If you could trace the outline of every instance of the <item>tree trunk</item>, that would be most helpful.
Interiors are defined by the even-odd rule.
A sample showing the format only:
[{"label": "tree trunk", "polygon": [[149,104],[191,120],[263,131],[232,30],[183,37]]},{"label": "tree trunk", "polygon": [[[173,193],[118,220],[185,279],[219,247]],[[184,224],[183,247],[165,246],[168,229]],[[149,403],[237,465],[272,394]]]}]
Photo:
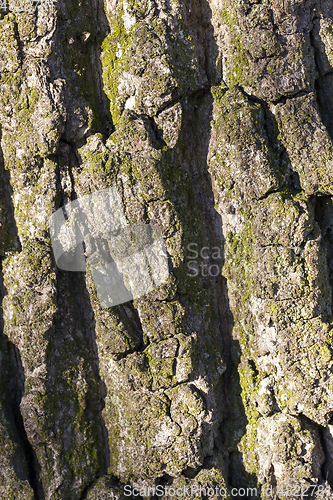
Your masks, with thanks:
[{"label": "tree trunk", "polygon": [[[333,485],[333,351],[332,334],[333,234],[333,4],[328,0],[251,1],[213,0],[65,0],[12,0],[0,10],[0,240],[1,276],[0,399],[0,497],[9,500],[77,500],[141,498],[247,498],[251,499],[330,498]],[[124,220],[129,228],[150,224],[161,229],[168,259],[169,278],[162,285],[128,302],[104,307],[90,264],[86,273],[60,269],[52,247],[50,216],[78,199],[111,188],[120,196]]]}]

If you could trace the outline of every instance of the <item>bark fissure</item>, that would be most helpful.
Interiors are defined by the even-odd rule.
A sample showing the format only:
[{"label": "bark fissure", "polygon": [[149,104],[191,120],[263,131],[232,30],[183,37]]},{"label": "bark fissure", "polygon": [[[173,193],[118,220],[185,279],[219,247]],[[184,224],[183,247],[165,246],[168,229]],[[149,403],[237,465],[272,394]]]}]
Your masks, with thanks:
[{"label": "bark fissure", "polygon": [[[0,466],[0,496],[28,500],[36,498],[87,500],[109,496],[124,500],[124,485],[188,487],[195,485],[225,487],[228,497],[232,487],[272,487],[277,500],[284,500],[283,484],[319,485],[313,495],[318,500],[332,473],[333,428],[330,421],[333,410],[332,381],[333,222],[332,193],[333,14],[330,5],[291,1],[288,5],[207,0],[136,2],[132,1],[68,0],[46,15],[39,2],[33,14],[0,12],[0,120],[2,124],[0,160],[0,248],[4,285],[0,368],[11,381],[11,389],[3,388],[0,376],[0,410],[9,416],[3,429],[0,425],[0,440],[12,444],[0,452],[5,457],[7,485]],[[83,196],[112,187],[118,191],[127,225],[152,224],[160,228],[167,251],[169,278],[159,287],[124,304],[103,308],[91,273],[73,273],[56,268],[48,228],[50,214]],[[140,279],[138,254],[128,263],[128,284]],[[110,251],[104,234],[93,248],[102,255]],[[21,461],[14,461],[15,450],[21,450]],[[84,242],[84,253],[89,253],[89,241]]]},{"label": "bark fissure", "polygon": [[3,275],[2,271],[3,259],[0,259],[0,340],[2,357],[7,355],[7,364],[6,369],[1,365],[2,390],[1,397],[1,407],[2,419],[4,414],[10,427],[13,426],[14,432],[11,437],[20,447],[21,454],[19,460],[27,470],[29,483],[34,493],[35,500],[44,500],[45,496],[39,475],[40,467],[33,449],[26,432],[20,406],[21,401],[24,390],[24,372],[19,352],[15,345],[10,342],[3,332],[2,300],[6,292],[3,281]]}]

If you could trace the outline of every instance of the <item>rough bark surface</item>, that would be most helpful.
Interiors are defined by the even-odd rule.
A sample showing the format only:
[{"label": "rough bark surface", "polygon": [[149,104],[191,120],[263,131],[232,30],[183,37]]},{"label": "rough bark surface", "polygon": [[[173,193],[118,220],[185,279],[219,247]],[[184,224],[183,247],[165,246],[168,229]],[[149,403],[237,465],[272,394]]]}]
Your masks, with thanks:
[{"label": "rough bark surface", "polygon": [[[0,255],[1,259],[0,374],[0,499],[31,500],[125,500],[125,484],[142,490],[158,486],[220,488],[218,498],[266,498],[264,489],[270,487],[275,500],[305,497],[330,498],[333,485],[333,341],[332,334],[333,232],[333,8],[331,0],[104,0],[55,0],[54,4],[40,2],[30,11],[14,2],[0,11]],[[49,216],[78,197],[116,185],[128,223],[155,223],[161,228],[168,253],[170,276],[166,285],[135,301],[103,310],[100,305],[91,273],[72,273],[56,268],[50,240]],[[240,488],[258,487],[257,495],[232,493]],[[188,498],[209,498],[192,490]]]}]

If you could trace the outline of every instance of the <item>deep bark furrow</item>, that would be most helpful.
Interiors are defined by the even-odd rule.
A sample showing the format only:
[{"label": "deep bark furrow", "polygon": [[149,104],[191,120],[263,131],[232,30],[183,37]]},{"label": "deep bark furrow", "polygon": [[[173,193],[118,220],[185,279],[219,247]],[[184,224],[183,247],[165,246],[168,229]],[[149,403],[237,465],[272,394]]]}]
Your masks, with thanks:
[{"label": "deep bark furrow", "polygon": [[[313,498],[329,498],[333,480],[333,350],[331,333],[333,289],[333,142],[333,14],[331,2],[310,0],[260,3],[225,0],[193,0],[187,1],[59,0],[51,10],[40,1],[33,12],[0,10],[0,252],[3,280],[1,287],[0,388],[1,498],[64,500],[90,500],[107,497],[126,499],[124,487],[225,488],[218,498],[231,498],[232,488],[258,488],[257,498],[265,499],[264,488],[271,488],[276,500],[291,498],[284,486],[304,487],[316,484]],[[56,265],[50,238],[49,217],[60,207],[68,217],[71,202],[111,187],[118,193],[127,227],[152,224],[160,228],[167,253],[170,274],[165,284],[127,303],[104,308],[90,254],[90,236],[81,244],[89,263],[86,274],[60,270]],[[116,250],[105,236],[93,240],[95,252],[112,261]],[[133,267],[123,284],[139,279]]]}]

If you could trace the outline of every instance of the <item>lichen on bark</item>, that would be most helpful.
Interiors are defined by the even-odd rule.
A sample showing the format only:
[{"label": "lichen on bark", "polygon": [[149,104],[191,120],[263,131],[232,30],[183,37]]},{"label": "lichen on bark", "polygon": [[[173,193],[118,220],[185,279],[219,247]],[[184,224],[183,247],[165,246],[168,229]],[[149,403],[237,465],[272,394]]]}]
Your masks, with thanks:
[{"label": "lichen on bark", "polygon": [[[271,488],[277,500],[291,498],[285,485],[300,489],[314,484],[314,498],[329,497],[333,481],[332,287],[333,283],[332,222],[333,129],[332,42],[333,13],[331,3],[308,0],[258,3],[245,0],[150,0],[139,2],[132,0],[59,0],[53,4],[40,2],[28,13],[14,7],[0,10],[0,253],[1,264],[0,411],[0,490],[2,498],[77,499],[129,498],[125,485],[142,492],[158,487],[187,488],[192,499],[206,497],[194,487],[221,488],[217,498],[232,498],[234,488],[257,488],[256,498],[265,498],[264,488]],[[127,224],[155,224],[161,229],[166,248],[170,274],[167,282],[147,295],[124,304],[103,309],[89,267],[86,274],[62,271],[55,265],[48,223],[53,212],[82,196],[113,186],[118,190]]]}]

